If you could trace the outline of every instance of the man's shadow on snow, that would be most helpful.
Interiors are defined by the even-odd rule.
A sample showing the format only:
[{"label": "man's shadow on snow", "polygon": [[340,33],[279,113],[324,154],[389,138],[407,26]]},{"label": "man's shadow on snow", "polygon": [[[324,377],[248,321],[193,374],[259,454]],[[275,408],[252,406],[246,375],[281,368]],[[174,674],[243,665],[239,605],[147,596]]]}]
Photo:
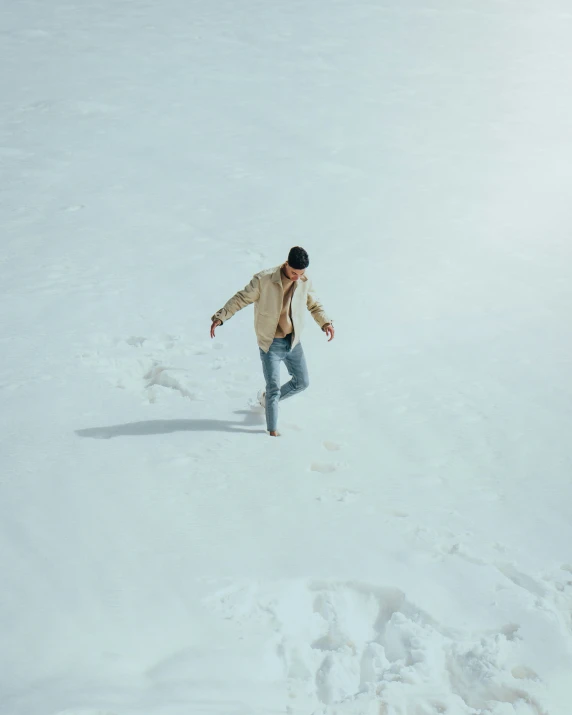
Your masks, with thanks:
[{"label": "man's shadow on snow", "polygon": [[243,410],[234,412],[245,416],[242,422],[234,422],[225,420],[201,419],[152,420],[76,430],[74,431],[78,436],[99,439],[108,439],[123,436],[145,436],[155,434],[164,434],[181,431],[202,432],[206,431],[225,432],[238,432],[254,434],[266,433],[266,430],[248,428],[264,424],[263,416],[256,412]]}]

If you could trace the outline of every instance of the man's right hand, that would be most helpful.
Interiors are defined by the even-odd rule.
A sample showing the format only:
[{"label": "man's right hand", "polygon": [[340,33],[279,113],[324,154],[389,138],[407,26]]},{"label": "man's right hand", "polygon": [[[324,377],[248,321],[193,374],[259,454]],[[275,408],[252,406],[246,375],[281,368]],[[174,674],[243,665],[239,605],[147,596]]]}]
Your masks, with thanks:
[{"label": "man's right hand", "polygon": [[220,325],[222,325],[222,321],[221,321],[217,319],[212,322],[210,332],[211,338],[215,338],[215,329]]}]

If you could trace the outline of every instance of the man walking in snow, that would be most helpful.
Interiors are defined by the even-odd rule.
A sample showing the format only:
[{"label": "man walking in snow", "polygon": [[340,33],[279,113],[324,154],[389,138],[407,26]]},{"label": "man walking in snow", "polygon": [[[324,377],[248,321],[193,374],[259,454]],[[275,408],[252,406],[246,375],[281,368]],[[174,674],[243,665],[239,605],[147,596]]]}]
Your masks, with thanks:
[{"label": "man walking in snow", "polygon": [[[306,389],[309,384],[308,372],[300,337],[304,326],[305,308],[309,310],[316,322],[328,336],[328,343],[335,337],[333,323],[326,315],[312,288],[312,282],[305,273],[310,261],[307,253],[302,247],[294,247],[289,251],[288,259],[284,264],[255,274],[250,282],[244,289],[237,292],[223,307],[212,316],[211,338],[215,338],[215,329],[239,310],[254,302],[254,324],[267,390],[259,393],[260,404],[265,407],[267,428],[271,436],[277,436],[278,402]],[[290,381],[280,387],[280,364],[283,360],[291,377]]]}]

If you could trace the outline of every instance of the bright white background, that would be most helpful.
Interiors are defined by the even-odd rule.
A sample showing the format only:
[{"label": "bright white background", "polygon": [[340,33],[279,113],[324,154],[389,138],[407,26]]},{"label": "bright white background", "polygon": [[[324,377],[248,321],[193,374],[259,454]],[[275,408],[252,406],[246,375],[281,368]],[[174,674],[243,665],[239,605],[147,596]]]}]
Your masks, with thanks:
[{"label": "bright white background", "polygon": [[[572,430],[571,243],[572,128],[570,91],[572,15],[567,2],[299,0],[30,1],[5,2],[0,12],[0,418],[0,710],[3,715],[437,715],[567,715],[572,695]],[[280,440],[267,437],[262,413],[248,407],[263,381],[250,306],[209,337],[210,316],[257,271],[283,262],[293,244],[307,248],[314,287],[337,328],[331,344],[310,319],[303,338],[311,389],[281,406]]]}]

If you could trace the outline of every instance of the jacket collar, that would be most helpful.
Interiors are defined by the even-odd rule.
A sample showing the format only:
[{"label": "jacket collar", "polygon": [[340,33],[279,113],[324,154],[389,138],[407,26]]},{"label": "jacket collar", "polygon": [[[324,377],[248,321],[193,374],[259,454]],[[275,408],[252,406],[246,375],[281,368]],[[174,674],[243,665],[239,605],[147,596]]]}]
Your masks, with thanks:
[{"label": "jacket collar", "polygon": [[[281,284],[281,270],[282,264],[277,267],[272,275],[272,281],[277,282],[275,283]],[[306,275],[303,275],[301,278],[302,281],[306,282],[308,279]]]}]

